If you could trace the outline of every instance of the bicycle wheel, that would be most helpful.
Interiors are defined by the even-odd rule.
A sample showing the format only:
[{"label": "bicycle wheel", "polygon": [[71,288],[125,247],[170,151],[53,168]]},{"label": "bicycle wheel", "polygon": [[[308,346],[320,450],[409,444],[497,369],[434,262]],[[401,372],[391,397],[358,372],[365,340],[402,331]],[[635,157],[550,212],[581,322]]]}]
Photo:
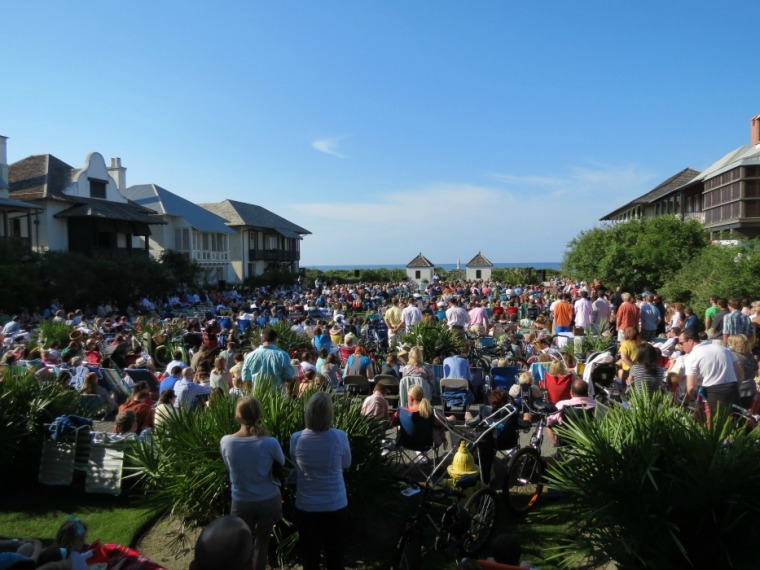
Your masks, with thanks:
[{"label": "bicycle wheel", "polygon": [[392,570],[417,570],[421,567],[423,534],[422,529],[416,524],[411,524],[404,531],[397,545]]},{"label": "bicycle wheel", "polygon": [[170,350],[168,345],[163,344],[156,347],[154,353],[153,358],[155,362],[158,369],[165,367],[171,360]]},{"label": "bicycle wheel", "polygon": [[462,544],[462,549],[465,554],[469,555],[473,555],[483,547],[489,539],[495,524],[497,515],[497,502],[495,492],[489,488],[483,488],[474,493],[465,503],[464,508],[470,515],[470,526],[467,534]]},{"label": "bicycle wheel", "polygon": [[540,455],[535,449],[528,447],[518,450],[510,460],[503,488],[504,499],[509,510],[518,514],[523,514],[527,512],[534,506],[542,491],[543,485],[542,481],[544,466]]}]

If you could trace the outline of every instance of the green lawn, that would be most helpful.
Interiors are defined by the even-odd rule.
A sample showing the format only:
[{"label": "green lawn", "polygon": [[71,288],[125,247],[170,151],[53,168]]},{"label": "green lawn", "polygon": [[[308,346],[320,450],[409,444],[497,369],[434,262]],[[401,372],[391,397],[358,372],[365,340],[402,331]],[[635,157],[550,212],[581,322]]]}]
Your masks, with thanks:
[{"label": "green lawn", "polygon": [[36,538],[47,544],[52,542],[58,529],[68,515],[74,515],[81,519],[88,527],[88,541],[99,539],[103,542],[129,545],[142,524],[148,520],[149,514],[144,498],[137,496],[118,496],[87,494],[83,491],[68,487],[50,488],[34,485],[12,489],[5,488],[0,495],[0,538]]}]

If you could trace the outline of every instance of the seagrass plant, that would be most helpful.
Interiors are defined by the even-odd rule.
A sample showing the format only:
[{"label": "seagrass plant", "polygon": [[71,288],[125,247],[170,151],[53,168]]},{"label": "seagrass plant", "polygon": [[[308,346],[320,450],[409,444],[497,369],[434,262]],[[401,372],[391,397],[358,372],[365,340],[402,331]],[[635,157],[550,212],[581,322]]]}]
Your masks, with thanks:
[{"label": "seagrass plant", "polygon": [[623,569],[654,568],[757,568],[760,506],[760,443],[757,432],[747,432],[739,422],[724,415],[717,416],[709,428],[700,425],[666,396],[641,393],[632,397],[629,409],[615,407],[601,420],[580,419],[558,429],[560,435],[569,445],[558,454],[559,460],[548,472],[548,485],[565,493],[554,510],[536,513],[537,520],[568,523],[573,530],[559,538],[551,559],[566,568],[599,565],[614,561]]}]

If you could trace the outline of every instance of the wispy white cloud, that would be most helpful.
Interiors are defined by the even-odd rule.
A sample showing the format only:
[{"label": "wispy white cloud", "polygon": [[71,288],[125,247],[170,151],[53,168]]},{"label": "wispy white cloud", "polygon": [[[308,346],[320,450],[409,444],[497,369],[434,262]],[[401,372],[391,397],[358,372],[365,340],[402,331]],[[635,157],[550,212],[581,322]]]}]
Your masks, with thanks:
[{"label": "wispy white cloud", "polygon": [[650,174],[633,167],[616,168],[592,165],[570,169],[561,176],[505,175],[486,185],[441,183],[362,197],[350,202],[343,201],[288,204],[295,222],[311,230],[313,235],[307,236],[301,246],[303,265],[380,264],[405,264],[421,251],[435,263],[453,263],[458,258],[465,262],[480,251],[494,262],[523,262],[560,261],[567,242],[583,230],[593,227],[602,216],[653,186]]},{"label": "wispy white cloud", "polygon": [[338,148],[340,141],[347,137],[344,134],[343,136],[328,138],[314,140],[311,144],[314,149],[318,151],[335,157],[341,159],[348,158],[343,153],[339,152]]}]

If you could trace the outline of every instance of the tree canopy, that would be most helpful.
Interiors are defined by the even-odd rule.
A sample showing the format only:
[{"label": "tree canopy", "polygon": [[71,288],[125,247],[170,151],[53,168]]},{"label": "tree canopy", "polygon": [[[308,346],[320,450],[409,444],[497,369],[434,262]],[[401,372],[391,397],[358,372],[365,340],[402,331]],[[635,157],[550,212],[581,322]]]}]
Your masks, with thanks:
[{"label": "tree canopy", "polygon": [[718,297],[756,300],[760,278],[760,240],[751,240],[736,246],[715,245],[704,248],[681,268],[663,287],[661,291],[666,298],[690,304],[698,312],[708,307],[710,297],[714,295]]},{"label": "tree canopy", "polygon": [[642,291],[646,288],[659,289],[708,245],[707,237],[701,225],[696,220],[683,221],[673,216],[661,216],[616,223],[583,231],[567,244],[563,260],[563,272],[577,278],[587,280],[598,278],[604,283],[619,285],[631,291]]}]

